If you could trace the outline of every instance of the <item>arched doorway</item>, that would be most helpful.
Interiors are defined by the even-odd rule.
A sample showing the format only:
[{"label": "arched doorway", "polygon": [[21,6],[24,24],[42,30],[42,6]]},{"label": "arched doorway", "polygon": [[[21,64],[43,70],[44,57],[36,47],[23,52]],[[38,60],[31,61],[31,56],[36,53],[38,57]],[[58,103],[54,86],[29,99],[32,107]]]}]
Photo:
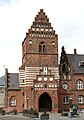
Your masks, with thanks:
[{"label": "arched doorway", "polygon": [[39,112],[42,112],[47,111],[45,112],[50,111],[52,110],[52,101],[50,96],[46,93],[46,92],[42,94],[39,99]]}]

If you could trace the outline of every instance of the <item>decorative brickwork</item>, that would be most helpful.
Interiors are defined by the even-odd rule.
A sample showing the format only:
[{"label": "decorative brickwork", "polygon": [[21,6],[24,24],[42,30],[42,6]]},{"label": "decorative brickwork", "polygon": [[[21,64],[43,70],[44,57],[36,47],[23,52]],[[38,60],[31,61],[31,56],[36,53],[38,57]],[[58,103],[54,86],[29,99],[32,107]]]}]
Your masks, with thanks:
[{"label": "decorative brickwork", "polygon": [[[37,16],[36,14],[35,20],[26,34],[26,36],[23,42],[22,43],[22,64],[20,68],[19,69],[19,87],[20,89],[18,91],[14,90],[8,90],[8,96],[7,100],[9,104],[10,100],[10,99],[13,95],[16,99],[17,100],[12,102],[16,102],[16,106],[13,107],[8,104],[7,109],[9,111],[15,108],[20,112],[24,109],[30,109],[31,107],[38,111],[49,111],[58,112],[58,94],[59,80],[59,76],[58,57],[58,36],[53,29],[53,27],[51,27],[51,23],[49,23],[49,19],[45,14],[45,13],[41,8],[40,13],[39,11]],[[42,100],[41,101],[41,97],[43,98],[44,95],[44,99]],[[14,104],[15,106],[15,103],[11,103]]]}]

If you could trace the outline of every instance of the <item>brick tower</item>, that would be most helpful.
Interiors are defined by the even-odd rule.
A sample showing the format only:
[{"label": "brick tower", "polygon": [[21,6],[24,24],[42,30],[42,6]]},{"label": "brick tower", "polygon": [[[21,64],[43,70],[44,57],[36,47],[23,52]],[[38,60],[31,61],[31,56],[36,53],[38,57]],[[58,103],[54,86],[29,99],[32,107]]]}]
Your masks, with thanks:
[{"label": "brick tower", "polygon": [[21,91],[22,96],[21,99],[22,108],[21,109],[25,108],[26,109],[30,109],[31,107],[38,111],[51,111],[58,112],[58,95],[59,77],[58,58],[58,36],[53,29],[53,27],[51,27],[51,23],[49,23],[49,20],[45,14],[45,13],[42,8],[35,18],[35,20],[26,34],[26,36],[23,42],[22,43],[22,65],[19,69],[19,84]]}]

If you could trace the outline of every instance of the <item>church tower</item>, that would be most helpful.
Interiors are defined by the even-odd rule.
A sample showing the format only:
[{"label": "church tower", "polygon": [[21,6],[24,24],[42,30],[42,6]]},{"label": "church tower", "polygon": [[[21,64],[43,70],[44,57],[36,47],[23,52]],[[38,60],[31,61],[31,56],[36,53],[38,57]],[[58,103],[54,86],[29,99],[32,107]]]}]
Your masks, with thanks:
[{"label": "church tower", "polygon": [[23,94],[23,97],[21,97],[21,101],[23,101],[21,104],[24,109],[30,109],[31,107],[38,111],[51,111],[58,112],[58,96],[59,80],[59,76],[58,57],[58,36],[53,29],[53,27],[51,27],[51,23],[49,23],[49,19],[45,14],[45,13],[42,8],[39,13],[38,11],[38,15],[36,15],[35,20],[32,24],[31,27],[26,34],[26,36],[23,42],[22,43],[22,65],[19,69],[19,85],[21,90],[21,94]]}]

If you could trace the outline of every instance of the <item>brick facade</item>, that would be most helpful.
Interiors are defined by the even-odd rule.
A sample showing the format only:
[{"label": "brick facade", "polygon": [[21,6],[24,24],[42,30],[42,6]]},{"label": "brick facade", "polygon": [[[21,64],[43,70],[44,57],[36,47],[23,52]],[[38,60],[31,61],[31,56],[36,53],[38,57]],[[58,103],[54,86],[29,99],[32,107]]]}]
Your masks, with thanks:
[{"label": "brick facade", "polygon": [[[51,23],[49,23],[49,20],[42,9],[41,9],[37,16],[36,15],[35,20],[33,23],[31,27],[28,31],[24,40],[22,43],[22,65],[19,69],[19,90],[17,91],[8,89],[7,94],[7,98],[4,100],[7,100],[9,104],[8,103],[7,110],[9,111],[15,108],[19,112],[20,112],[24,109],[30,109],[31,107],[38,111],[42,111],[49,110],[54,112],[58,112],[58,97],[59,79],[59,75],[58,56],[58,36],[53,29],[53,27],[51,27]],[[15,107],[10,106],[10,99],[13,95],[16,99],[16,106],[13,106]],[[44,96],[44,100],[42,101],[41,102],[41,98],[43,99]]]},{"label": "brick facade", "polygon": [[[60,111],[63,110],[68,110],[70,107],[70,98],[72,98],[72,101],[73,109],[75,104],[79,110],[84,109],[84,71],[83,64],[80,67],[81,60],[83,63],[84,56],[84,55],[80,54],[78,54],[76,53],[76,49],[74,50],[74,54],[66,54],[65,49],[64,51],[64,47],[62,47],[62,51],[60,59],[60,72],[59,70],[60,74],[60,97],[62,100],[63,101],[59,103],[60,108],[59,106]],[[67,84],[68,88],[67,86],[67,89],[63,89],[63,84]],[[66,102],[64,102],[64,97],[67,97],[68,98]]]},{"label": "brick facade", "polygon": [[64,110],[69,110],[70,106],[70,97],[71,99],[72,104],[73,104],[77,105],[79,109],[84,109],[84,81],[84,77],[83,66],[82,64],[82,68],[78,65],[81,65],[80,61],[84,59],[84,55],[77,55],[76,53],[76,49],[74,54],[66,54],[66,53],[63,46],[62,49],[60,60],[60,66],[58,63],[58,36],[51,26],[51,23],[49,23],[49,20],[42,9],[41,9],[37,16],[35,17],[35,21],[33,22],[31,27],[26,34],[26,36],[23,42],[22,43],[22,64],[19,69],[19,74],[9,74],[7,70],[6,69],[5,78],[5,101],[4,108],[6,111],[10,111],[16,108],[18,112],[20,112],[24,109],[28,109],[32,108],[37,111],[49,111],[58,112]]}]

